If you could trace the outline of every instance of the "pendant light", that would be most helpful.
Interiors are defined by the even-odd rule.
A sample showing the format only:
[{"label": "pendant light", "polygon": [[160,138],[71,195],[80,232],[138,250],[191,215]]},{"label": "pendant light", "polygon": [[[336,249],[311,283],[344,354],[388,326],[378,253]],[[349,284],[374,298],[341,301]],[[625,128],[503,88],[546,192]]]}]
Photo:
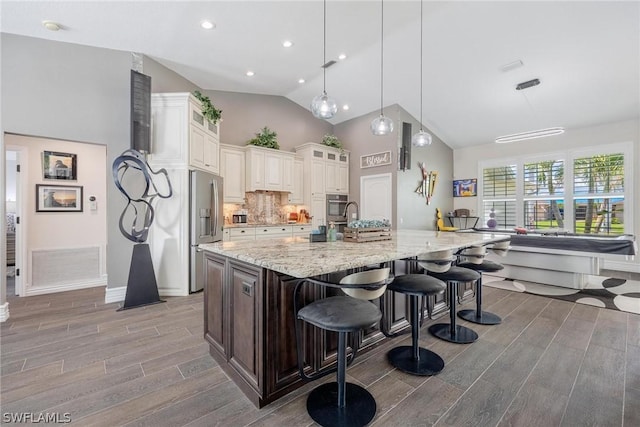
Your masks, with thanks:
[{"label": "pendant light", "polygon": [[330,119],[337,113],[337,104],[335,100],[327,95],[326,90],[326,0],[324,0],[323,5],[323,67],[323,93],[313,98],[311,105],[311,110],[314,117],[322,119]]},{"label": "pendant light", "polygon": [[380,73],[381,81],[380,85],[381,89],[380,98],[380,116],[373,120],[370,125],[371,132],[375,135],[381,136],[390,134],[393,130],[393,121],[389,118],[385,117],[383,113],[383,71],[384,57],[383,53],[384,51],[383,47],[384,33],[384,0],[381,0],[381,69]]},{"label": "pendant light", "polygon": [[420,15],[420,131],[412,136],[411,142],[413,146],[420,147],[431,145],[432,141],[432,136],[428,133],[424,131],[422,127],[423,119],[423,0],[421,0]]}]

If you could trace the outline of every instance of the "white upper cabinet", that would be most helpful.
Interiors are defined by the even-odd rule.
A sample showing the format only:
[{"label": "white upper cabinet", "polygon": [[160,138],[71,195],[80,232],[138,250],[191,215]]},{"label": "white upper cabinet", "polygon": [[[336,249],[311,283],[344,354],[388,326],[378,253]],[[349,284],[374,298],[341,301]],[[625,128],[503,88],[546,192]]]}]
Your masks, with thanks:
[{"label": "white upper cabinet", "polygon": [[251,146],[246,146],[246,191],[250,192],[261,190],[288,192],[292,191],[293,185],[292,176],[293,178],[294,153],[289,153],[267,148]]},{"label": "white upper cabinet", "polygon": [[[311,205],[313,198],[323,198],[328,194],[348,194],[349,190],[349,153],[338,149],[315,143],[307,143],[300,146],[296,147],[296,153],[303,158],[304,166],[304,204]],[[316,215],[313,211],[311,215]]]},{"label": "white upper cabinet", "polygon": [[224,190],[223,197],[225,203],[244,203],[245,199],[245,152],[244,147],[220,144],[220,175],[224,178],[223,183]]},{"label": "white upper cabinet", "polygon": [[219,157],[219,123],[214,125],[204,118],[201,112],[201,104],[191,93],[157,93],[152,95],[152,118],[153,122],[151,155],[155,163],[171,165],[185,165],[217,174],[220,172]]}]

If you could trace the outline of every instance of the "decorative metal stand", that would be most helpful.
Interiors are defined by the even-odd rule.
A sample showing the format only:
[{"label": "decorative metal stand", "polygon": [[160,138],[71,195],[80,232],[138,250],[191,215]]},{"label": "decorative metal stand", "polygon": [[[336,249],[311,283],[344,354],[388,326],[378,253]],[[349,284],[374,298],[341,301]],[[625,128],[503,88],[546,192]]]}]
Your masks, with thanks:
[{"label": "decorative metal stand", "polygon": [[[146,243],[148,232],[154,218],[154,211],[152,203],[156,197],[169,198],[172,194],[171,184],[166,170],[153,171],[146,161],[143,154],[130,148],[113,161],[112,172],[115,184],[120,191],[124,194],[128,202],[119,219],[119,229],[124,236],[135,243],[132,255],[124,304],[118,311],[143,306],[164,302],[159,296],[156,279],[149,247]],[[159,177],[166,181],[166,192],[162,193],[154,181],[154,177]],[[144,180],[142,187],[139,178],[129,181],[132,172],[142,173]],[[129,218],[131,222],[129,228],[125,227],[125,221]],[[124,187],[125,182],[131,185],[128,192]],[[139,197],[131,197],[135,191],[140,192]]]}]

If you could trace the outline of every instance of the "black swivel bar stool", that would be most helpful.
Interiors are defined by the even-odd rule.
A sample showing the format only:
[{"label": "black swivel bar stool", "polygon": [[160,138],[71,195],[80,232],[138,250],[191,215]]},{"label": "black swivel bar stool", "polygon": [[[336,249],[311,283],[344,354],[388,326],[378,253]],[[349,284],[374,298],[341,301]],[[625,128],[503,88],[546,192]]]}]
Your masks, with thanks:
[{"label": "black swivel bar stool", "polygon": [[[375,399],[367,390],[356,384],[346,382],[346,367],[355,359],[357,352],[357,340],[353,340],[351,359],[346,358],[347,333],[357,333],[378,323],[382,317],[379,308],[365,299],[378,298],[381,288],[383,293],[389,274],[388,267],[350,274],[344,277],[337,283],[311,278],[300,281],[294,291],[294,309],[297,314],[297,318],[320,328],[338,333],[338,345],[337,366],[318,371],[314,374],[308,376],[304,371],[304,358],[302,354],[303,345],[300,328],[296,320],[296,344],[299,373],[304,378],[310,380],[319,378],[333,372],[337,372],[337,381],[321,385],[312,390],[307,399],[307,410],[312,419],[321,426],[345,426],[354,427],[367,425],[374,417],[377,409]],[[297,302],[299,289],[305,283],[341,289],[348,292],[363,291],[356,296],[334,296],[314,301],[298,310]]]},{"label": "black swivel bar stool", "polygon": [[488,312],[482,310],[482,272],[495,272],[504,269],[504,265],[488,260],[484,260],[479,265],[471,262],[464,262],[459,264],[459,267],[471,269],[479,273],[480,277],[476,282],[476,309],[467,309],[458,311],[457,315],[463,319],[473,323],[488,325],[495,325],[501,323],[501,319],[498,315]]},{"label": "black swivel bar stool", "polygon": [[471,343],[477,340],[478,334],[470,328],[456,324],[456,311],[457,289],[458,283],[463,283],[476,281],[480,278],[480,274],[473,270],[456,266],[452,266],[448,271],[440,273],[429,271],[430,275],[447,283],[449,296],[450,324],[439,323],[429,326],[429,332],[439,338],[450,342],[462,344]]},{"label": "black swivel bar stool", "polygon": [[404,274],[394,278],[387,289],[408,295],[410,300],[410,319],[412,330],[412,346],[398,346],[388,352],[387,357],[391,365],[406,373],[424,376],[434,375],[440,372],[444,367],[444,360],[437,354],[427,349],[419,347],[419,338],[420,322],[418,298],[434,296],[445,292],[445,283],[433,277],[423,274]]}]

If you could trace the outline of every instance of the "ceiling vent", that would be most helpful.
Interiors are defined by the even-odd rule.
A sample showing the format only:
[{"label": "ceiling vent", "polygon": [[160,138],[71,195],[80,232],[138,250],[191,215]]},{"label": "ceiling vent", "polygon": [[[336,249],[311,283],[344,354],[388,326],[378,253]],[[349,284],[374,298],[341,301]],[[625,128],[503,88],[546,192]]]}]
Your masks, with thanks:
[{"label": "ceiling vent", "polygon": [[537,79],[535,79],[520,83],[516,86],[516,90],[521,90],[526,89],[531,87],[536,86],[540,84],[540,80],[536,78]]},{"label": "ceiling vent", "polygon": [[329,61],[323,65],[322,66],[321,68],[325,68],[324,69],[328,68],[333,65],[337,63],[336,62],[335,60],[331,60]]}]

